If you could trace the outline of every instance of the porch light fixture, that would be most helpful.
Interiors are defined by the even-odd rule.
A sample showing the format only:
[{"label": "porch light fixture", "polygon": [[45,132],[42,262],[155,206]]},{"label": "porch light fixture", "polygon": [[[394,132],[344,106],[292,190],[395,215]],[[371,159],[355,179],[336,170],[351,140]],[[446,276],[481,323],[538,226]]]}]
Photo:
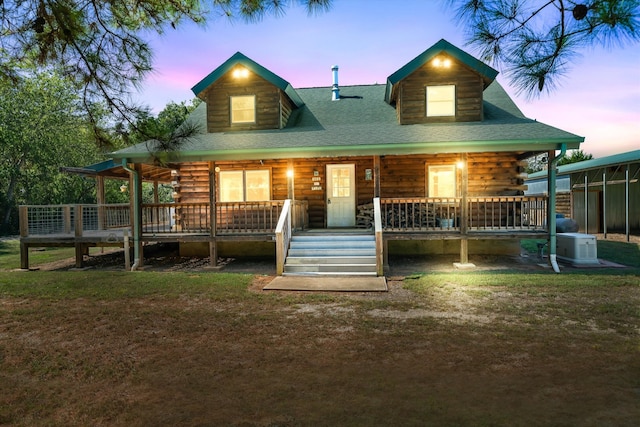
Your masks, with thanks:
[{"label": "porch light fixture", "polygon": [[233,77],[237,79],[243,78],[247,78],[249,75],[249,70],[243,67],[237,67],[239,68],[235,68],[232,73]]},{"label": "porch light fixture", "polygon": [[294,171],[292,169],[288,169],[286,174],[288,178],[293,178],[294,176]]},{"label": "porch light fixture", "polygon": [[124,184],[120,186],[120,190],[123,194],[124,193],[126,192],[128,188],[126,184]]},{"label": "porch light fixture", "polygon": [[462,161],[458,161],[456,164],[457,168],[459,169],[463,169],[465,167],[465,163]]},{"label": "porch light fixture", "polygon": [[218,173],[219,173],[221,169],[219,168],[221,167],[216,166],[214,169],[215,172]]}]

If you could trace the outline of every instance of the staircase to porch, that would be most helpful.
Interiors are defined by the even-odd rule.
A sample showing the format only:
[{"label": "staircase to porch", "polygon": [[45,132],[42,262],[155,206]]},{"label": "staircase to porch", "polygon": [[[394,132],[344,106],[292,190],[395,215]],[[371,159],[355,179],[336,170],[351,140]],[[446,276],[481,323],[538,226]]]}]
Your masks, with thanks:
[{"label": "staircase to porch", "polygon": [[306,232],[292,235],[287,257],[285,261],[283,275],[329,275],[352,276],[376,276],[376,244],[374,235],[361,232]]}]

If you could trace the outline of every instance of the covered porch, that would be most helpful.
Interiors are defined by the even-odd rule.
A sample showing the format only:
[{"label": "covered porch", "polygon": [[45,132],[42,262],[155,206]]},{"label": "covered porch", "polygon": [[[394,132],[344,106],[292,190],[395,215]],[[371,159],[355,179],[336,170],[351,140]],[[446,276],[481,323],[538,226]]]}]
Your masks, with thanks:
[{"label": "covered porch", "polygon": [[[222,242],[273,242],[278,274],[282,274],[292,236],[298,232],[309,229],[308,206],[307,201],[286,199],[261,202],[244,202],[214,203],[212,208],[210,203],[159,203],[141,204],[138,210],[127,204],[22,206],[20,210],[21,232],[21,268],[29,269],[28,247],[57,246],[76,247],[76,266],[80,268],[89,247],[121,247],[135,252],[134,265],[140,268],[144,263],[144,244],[152,242],[208,243],[210,263],[215,267],[218,257],[218,244]],[[458,240],[460,244],[460,262],[468,262],[468,241],[475,239],[502,239],[547,238],[548,200],[546,196],[495,196],[491,197],[447,198],[373,198],[371,214],[359,229],[376,237],[376,272],[382,276],[388,263],[388,242],[392,240],[432,240],[437,239]],[[340,227],[330,230],[340,234]],[[136,228],[141,231],[136,237]]]}]

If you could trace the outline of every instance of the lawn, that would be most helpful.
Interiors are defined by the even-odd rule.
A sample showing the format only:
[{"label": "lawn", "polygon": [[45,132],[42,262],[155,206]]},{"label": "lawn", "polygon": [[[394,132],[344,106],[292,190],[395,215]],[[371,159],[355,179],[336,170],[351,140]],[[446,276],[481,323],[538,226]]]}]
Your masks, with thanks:
[{"label": "lawn", "polygon": [[[0,425],[33,426],[93,426],[204,425],[287,426],[325,425],[544,426],[636,426],[640,416],[640,263],[636,257],[633,269],[576,270],[560,275],[544,270],[528,273],[520,271],[440,272],[392,278],[389,293],[284,293],[260,291],[267,276],[206,272],[45,271],[0,273]],[[611,253],[624,258],[638,251],[638,245],[623,244]]]}]

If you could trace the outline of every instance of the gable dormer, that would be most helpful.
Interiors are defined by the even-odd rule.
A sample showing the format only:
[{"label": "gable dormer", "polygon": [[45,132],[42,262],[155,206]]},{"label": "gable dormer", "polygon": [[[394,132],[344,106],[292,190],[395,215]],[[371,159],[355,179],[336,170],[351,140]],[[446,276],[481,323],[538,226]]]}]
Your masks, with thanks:
[{"label": "gable dormer", "polygon": [[395,106],[399,124],[482,121],[483,117],[483,92],[499,73],[494,69],[454,46],[443,39],[388,77],[384,101]]},{"label": "gable dormer", "polygon": [[211,133],[216,132],[242,131],[272,129],[280,129],[285,127],[293,110],[302,106],[303,102],[296,92],[288,82],[250,59],[238,51],[220,66],[192,88],[195,95],[206,103],[207,109],[207,131]]}]

